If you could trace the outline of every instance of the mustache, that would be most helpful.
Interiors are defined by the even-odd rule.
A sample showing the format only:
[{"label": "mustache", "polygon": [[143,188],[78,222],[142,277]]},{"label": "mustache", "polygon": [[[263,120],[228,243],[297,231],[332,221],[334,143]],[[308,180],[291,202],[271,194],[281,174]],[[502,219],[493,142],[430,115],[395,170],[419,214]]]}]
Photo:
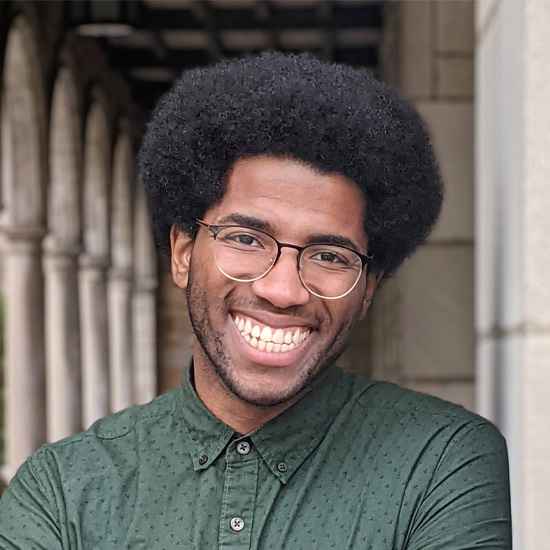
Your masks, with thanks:
[{"label": "mustache", "polygon": [[242,309],[252,311],[258,311],[270,313],[276,315],[282,315],[299,318],[299,319],[319,323],[323,319],[307,310],[307,306],[290,306],[287,308],[278,308],[268,301],[260,298],[235,298],[226,301],[223,309],[229,310],[234,309]]}]

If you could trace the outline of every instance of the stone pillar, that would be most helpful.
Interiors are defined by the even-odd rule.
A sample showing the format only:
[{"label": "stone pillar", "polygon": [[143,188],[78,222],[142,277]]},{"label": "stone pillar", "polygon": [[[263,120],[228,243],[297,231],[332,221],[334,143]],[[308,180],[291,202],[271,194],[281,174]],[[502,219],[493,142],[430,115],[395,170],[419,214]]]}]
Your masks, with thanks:
[{"label": "stone pillar", "polygon": [[81,309],[80,316],[82,343],[82,377],[83,423],[85,429],[96,420],[108,414],[110,410],[109,340],[107,306],[106,266],[107,262],[102,258],[85,255],[81,257],[79,280]]},{"label": "stone pillar", "polygon": [[547,67],[550,48],[550,4],[545,0],[485,0],[476,3],[477,50],[476,55],[476,133],[477,155],[476,176],[478,245],[476,259],[477,308],[476,315],[479,410],[498,424],[506,436],[510,453],[514,536],[514,548],[533,550],[547,546],[550,535],[550,523],[547,519],[547,497],[550,490],[550,440],[548,426],[550,414],[550,248],[548,241],[550,233],[550,166],[548,162],[550,147],[550,72]]},{"label": "stone pillar", "polygon": [[112,411],[116,412],[131,405],[133,401],[133,359],[132,338],[133,334],[132,327],[132,282],[130,270],[112,269],[109,275],[109,302],[110,356],[111,361],[110,370],[111,376],[110,380],[111,394],[110,399]]},{"label": "stone pillar", "polygon": [[[134,241],[133,271],[134,275],[133,316],[134,324],[134,381],[135,401],[141,404],[150,400],[166,388],[162,387],[162,375],[157,377],[158,352],[159,346],[157,340],[157,288],[158,284],[157,261],[149,213],[144,188],[140,180],[136,181],[136,194],[133,237]],[[177,349],[180,355],[185,354],[186,350],[182,349],[181,334],[178,342],[163,340],[160,344],[171,350]],[[159,304],[158,311],[162,311],[162,304]]]},{"label": "stone pillar", "polygon": [[156,293],[157,283],[155,278],[137,280],[133,297],[134,359],[134,398],[137,403],[144,403],[149,401],[157,395],[157,338]]},{"label": "stone pillar", "polygon": [[43,286],[41,255],[41,232],[37,230],[19,230],[11,232],[6,241],[3,258],[5,273],[5,351],[6,447],[6,465],[3,478],[10,479],[20,464],[46,440],[45,371],[44,351]]},{"label": "stone pillar", "polygon": [[77,250],[61,250],[52,239],[47,239],[44,248],[45,252],[44,263],[46,297],[46,350],[47,372],[47,409],[48,441],[54,441],[82,430],[81,370],[80,372],[80,331],[78,287]]}]

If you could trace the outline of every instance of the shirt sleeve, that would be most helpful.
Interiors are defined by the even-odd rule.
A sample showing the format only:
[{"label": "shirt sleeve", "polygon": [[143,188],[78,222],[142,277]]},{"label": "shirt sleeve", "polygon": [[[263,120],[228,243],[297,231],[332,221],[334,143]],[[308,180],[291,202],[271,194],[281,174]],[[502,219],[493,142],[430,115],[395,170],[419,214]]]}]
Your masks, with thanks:
[{"label": "shirt sleeve", "polygon": [[508,460],[505,440],[495,427],[488,422],[476,421],[457,429],[447,445],[435,468],[430,484],[425,492],[415,515],[406,550],[511,550],[512,546]]},{"label": "shirt sleeve", "polygon": [[0,500],[0,549],[5,550],[62,550],[63,546],[58,517],[55,493],[50,481],[42,473],[39,463],[40,452],[23,463]]}]

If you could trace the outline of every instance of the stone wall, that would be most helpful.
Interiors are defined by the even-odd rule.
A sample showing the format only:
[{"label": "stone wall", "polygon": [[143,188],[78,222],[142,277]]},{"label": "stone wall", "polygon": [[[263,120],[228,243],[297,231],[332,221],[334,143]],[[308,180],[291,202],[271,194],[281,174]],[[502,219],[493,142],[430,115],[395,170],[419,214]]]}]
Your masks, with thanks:
[{"label": "stone wall", "polygon": [[411,388],[440,396],[474,409],[474,296],[473,151],[473,53],[474,47],[473,2],[465,0],[442,2],[423,0],[401,2],[394,22],[398,55],[397,85],[406,96],[412,100],[425,120],[432,137],[445,185],[445,199],[441,217],[430,238],[385,286],[371,317],[372,361],[375,376],[398,381]]},{"label": "stone wall", "polygon": [[480,411],[498,424],[506,436],[510,453],[514,534],[514,548],[533,550],[546,547],[550,538],[550,524],[547,518],[547,497],[550,491],[550,284],[550,195],[548,153],[550,149],[550,72],[548,62],[550,47],[550,4],[545,0],[485,0],[476,4],[476,113],[476,154],[476,221],[478,230],[476,282],[479,290],[476,317],[478,369],[478,399]]}]

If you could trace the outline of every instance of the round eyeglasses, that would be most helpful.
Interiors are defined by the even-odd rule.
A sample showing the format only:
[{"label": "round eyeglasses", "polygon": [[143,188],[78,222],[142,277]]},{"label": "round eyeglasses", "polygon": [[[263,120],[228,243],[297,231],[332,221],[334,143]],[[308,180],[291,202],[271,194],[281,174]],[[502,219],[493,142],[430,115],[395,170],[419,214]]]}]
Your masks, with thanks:
[{"label": "round eyeglasses", "polygon": [[355,288],[368,261],[372,260],[372,255],[364,255],[348,247],[326,243],[318,243],[302,246],[280,242],[266,232],[248,227],[237,225],[216,225],[197,220],[198,224],[209,230],[214,242],[214,257],[218,270],[229,279],[239,282],[253,282],[267,275],[279,259],[282,247],[298,250],[297,260],[298,274],[303,285],[312,295],[329,300],[343,298]]}]

